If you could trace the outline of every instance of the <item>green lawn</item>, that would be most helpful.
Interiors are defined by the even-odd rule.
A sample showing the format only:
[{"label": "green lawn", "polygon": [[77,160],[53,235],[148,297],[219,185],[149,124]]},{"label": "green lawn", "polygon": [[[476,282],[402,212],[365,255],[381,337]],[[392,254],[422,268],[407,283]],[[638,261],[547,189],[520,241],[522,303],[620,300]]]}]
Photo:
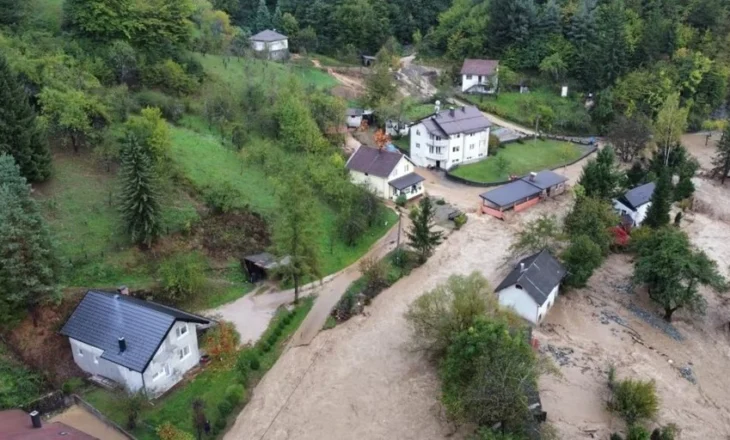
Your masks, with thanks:
[{"label": "green lawn", "polygon": [[[192,401],[201,398],[205,403],[205,414],[214,427],[222,417],[229,426],[247,401],[248,392],[274,364],[284,349],[289,338],[297,329],[313,305],[313,297],[304,298],[291,316],[289,324],[281,323],[289,313],[281,309],[270,323],[268,328],[255,348],[244,348],[244,350],[254,350],[260,363],[260,369],[250,372],[246,379],[242,378],[234,365],[227,366],[212,364],[187,384],[172,391],[162,398],[153,402],[152,406],[145,407],[141,413],[139,426],[131,433],[140,440],[158,440],[155,428],[166,421],[189,433],[193,433],[192,418]],[[104,389],[94,388],[84,394],[83,398],[104,414],[122,426],[126,426],[126,415],[115,394]],[[227,387],[240,382],[246,389],[243,402],[229,414],[223,417],[219,414],[218,407],[225,399]],[[215,434],[209,438],[221,438],[223,429],[214,429]],[[269,341],[274,341],[268,351],[264,350],[263,345]]]},{"label": "green lawn", "polygon": [[[492,182],[505,180],[511,175],[524,175],[530,172],[552,168],[577,159],[585,152],[585,148],[576,144],[551,140],[535,140],[530,139],[521,144],[516,142],[508,144],[503,148],[499,149],[496,156],[491,156],[483,161],[458,167],[452,173],[459,177],[478,182]],[[508,166],[506,171],[500,173],[497,167],[497,156],[501,156],[508,160]]]},{"label": "green lawn", "polygon": [[338,85],[339,83],[336,79],[320,69],[314,68],[293,66],[292,70],[305,86],[313,86],[319,89],[328,90]]},{"label": "green lawn", "polygon": [[411,122],[414,122],[418,120],[426,117],[434,113],[434,104],[417,104],[408,108],[405,114],[405,119]]},{"label": "green lawn", "polygon": [[[43,214],[47,220],[56,239],[60,256],[70,263],[66,282],[73,286],[90,287],[125,283],[135,287],[146,287],[151,279],[142,254],[130,245],[122,227],[117,209],[117,179],[115,173],[107,172],[88,155],[74,155],[62,153],[54,156],[54,173],[50,181],[36,187],[36,195],[40,202]],[[166,186],[163,218],[163,229],[167,232],[173,232],[198,219],[195,203],[182,191],[172,186]]]},{"label": "green lawn", "polygon": [[[199,123],[196,129],[177,127],[171,127],[173,163],[198,191],[205,192],[207,188],[213,188],[225,185],[235,188],[240,194],[236,205],[240,207],[249,207],[254,211],[273,218],[277,205],[277,201],[270,181],[262,170],[248,164],[236,153],[222,144],[219,137],[210,133],[200,132]],[[332,233],[336,228],[336,213],[320,200],[317,204],[320,215],[319,230],[319,242],[324,276],[336,272],[352,264],[364,254],[396,221],[397,215],[389,210],[383,222],[363,236],[357,245],[352,247],[346,245]]]},{"label": "green lawn", "polygon": [[[496,97],[472,95],[463,95],[466,99],[475,104],[483,110],[492,113],[532,129],[536,115],[543,114],[541,131],[564,134],[579,135],[588,135],[595,134],[595,128],[592,124],[590,116],[583,106],[577,99],[572,97],[562,98],[555,92],[543,89],[537,89],[525,94],[517,92],[502,92]],[[547,117],[541,108],[548,108]],[[547,122],[551,126],[544,126]]]},{"label": "green lawn", "polygon": [[410,135],[408,135],[398,138],[394,138],[392,139],[392,143],[399,147],[401,149],[405,151],[409,154],[410,154]]}]

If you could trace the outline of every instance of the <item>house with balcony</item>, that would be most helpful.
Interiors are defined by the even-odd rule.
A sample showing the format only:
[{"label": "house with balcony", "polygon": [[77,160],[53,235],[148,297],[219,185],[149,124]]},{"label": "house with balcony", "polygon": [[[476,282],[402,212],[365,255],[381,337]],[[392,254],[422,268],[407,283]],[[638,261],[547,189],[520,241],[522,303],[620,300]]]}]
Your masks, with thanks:
[{"label": "house with balcony", "polygon": [[200,358],[197,334],[198,327],[208,327],[212,323],[208,319],[160,304],[135,298],[126,294],[126,287],[118,293],[89,290],[61,329],[60,334],[68,338],[74,361],[81,369],[101,381],[112,381],[129,392],[143,391],[148,397],[157,397],[182,380],[185,373],[198,365]]},{"label": "house with balcony", "polygon": [[494,94],[497,92],[499,81],[498,82],[499,60],[466,59],[463,64],[461,71],[462,79],[462,92],[466,93],[487,94]]},{"label": "house with balcony", "polygon": [[479,161],[487,158],[488,153],[491,122],[474,106],[462,106],[457,108],[453,107],[436,113],[421,120],[412,125],[410,131],[410,156],[414,164],[423,167],[430,167],[444,169],[449,169],[454,166]]},{"label": "house with balcony", "polygon": [[409,200],[422,195],[424,191],[423,183],[425,179],[415,172],[415,164],[405,155],[396,150],[379,149],[361,145],[353,155],[348,159],[346,166],[350,173],[351,179],[356,184],[364,185],[381,198],[395,201],[401,194]]}]

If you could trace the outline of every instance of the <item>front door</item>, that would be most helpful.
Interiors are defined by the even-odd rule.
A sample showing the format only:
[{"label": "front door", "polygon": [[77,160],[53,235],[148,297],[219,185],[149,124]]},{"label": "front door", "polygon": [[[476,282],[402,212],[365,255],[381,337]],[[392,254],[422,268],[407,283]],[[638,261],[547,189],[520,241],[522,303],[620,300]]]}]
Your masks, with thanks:
[{"label": "front door", "polygon": [[435,167],[438,169],[440,169],[440,160],[437,160],[436,163]]}]

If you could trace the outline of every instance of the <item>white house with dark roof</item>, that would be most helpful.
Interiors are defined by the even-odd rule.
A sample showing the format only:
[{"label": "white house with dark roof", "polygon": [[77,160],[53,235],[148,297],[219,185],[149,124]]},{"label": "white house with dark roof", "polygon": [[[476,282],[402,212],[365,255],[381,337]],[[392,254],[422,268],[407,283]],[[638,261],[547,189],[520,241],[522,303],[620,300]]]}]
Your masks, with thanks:
[{"label": "white house with dark roof", "polygon": [[614,209],[620,214],[623,219],[630,219],[633,226],[640,226],[644,220],[651,205],[651,201],[655,187],[654,181],[646,184],[633,188],[620,197],[614,200]]},{"label": "white house with dark roof", "polygon": [[440,111],[417,122],[410,128],[410,157],[416,165],[424,167],[430,166],[437,168],[448,169],[456,165],[479,161],[487,158],[488,153],[491,122],[474,106],[462,106],[457,108],[453,107],[446,110]]},{"label": "white house with dark roof", "polygon": [[347,161],[346,166],[354,183],[366,186],[381,198],[395,200],[402,194],[409,200],[422,195],[424,191],[423,183],[425,179],[415,172],[415,165],[407,156],[397,151],[390,151],[361,145]]},{"label": "white house with dark roof", "polygon": [[463,64],[461,71],[462,81],[462,92],[471,93],[492,94],[496,93],[498,86],[499,60],[466,59]]},{"label": "white house with dark roof", "polygon": [[78,305],[59,333],[68,337],[75,362],[82,370],[92,375],[112,380],[130,392],[144,391],[149,397],[159,396],[180,381],[186,372],[198,365],[200,357],[197,336],[197,327],[210,325],[208,319],[173,308],[121,294],[96,291],[89,291]]},{"label": "white house with dark roof", "polygon": [[274,30],[264,30],[250,37],[251,45],[252,48],[257,55],[272,60],[281,60],[288,59],[289,55],[288,42],[288,37],[279,33]]},{"label": "white house with dark roof", "polygon": [[566,270],[558,260],[547,250],[543,250],[535,254],[522,259],[500,284],[495,289],[500,305],[511,308],[521,317],[534,324],[540,324],[554,303],[559,293],[559,287],[566,274]]}]

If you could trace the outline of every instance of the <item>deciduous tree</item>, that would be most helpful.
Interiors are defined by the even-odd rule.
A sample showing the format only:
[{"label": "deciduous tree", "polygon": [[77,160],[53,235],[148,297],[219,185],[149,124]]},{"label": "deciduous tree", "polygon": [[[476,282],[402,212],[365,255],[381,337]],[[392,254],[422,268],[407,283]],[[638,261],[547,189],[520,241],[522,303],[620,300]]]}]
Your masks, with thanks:
[{"label": "deciduous tree", "polygon": [[567,272],[565,284],[570,287],[580,288],[585,286],[588,280],[595,270],[600,266],[603,261],[602,249],[586,235],[580,235],[573,238],[565,251],[561,256]]},{"label": "deciduous tree", "polygon": [[724,184],[727,177],[730,172],[730,124],[729,122],[724,130],[721,138],[716,147],[717,148],[717,152],[713,159],[713,164],[715,167],[715,173],[720,173],[721,183]]},{"label": "deciduous tree", "polygon": [[613,236],[609,229],[618,224],[618,218],[609,203],[601,200],[584,196],[579,196],[576,201],[571,211],[565,219],[565,229],[568,235],[572,238],[584,235],[588,237],[592,242],[599,246],[603,254],[607,254],[613,241]]},{"label": "deciduous tree", "polygon": [[669,95],[663,104],[658,113],[654,127],[654,138],[657,144],[665,158],[667,165],[672,148],[680,142],[682,134],[684,134],[687,125],[688,109],[681,107],[679,93],[674,93]]},{"label": "deciduous tree", "polygon": [[409,215],[413,225],[407,233],[411,246],[418,252],[420,260],[423,264],[432,254],[434,248],[442,242],[442,233],[439,231],[433,231],[435,212],[433,203],[430,197],[423,197],[416,208],[415,206]]},{"label": "deciduous tree", "polygon": [[28,98],[22,85],[17,81],[4,56],[0,55],[0,118],[0,155],[7,154],[12,156],[26,179],[32,182],[42,181],[49,177],[51,169],[51,158],[45,136],[28,101]]},{"label": "deciduous tree", "polygon": [[545,214],[534,220],[527,222],[522,230],[518,234],[516,239],[510,247],[510,255],[518,256],[522,256],[535,253],[546,248],[553,253],[557,252],[566,238],[562,231],[557,219],[554,215],[550,216]]},{"label": "deciduous tree", "polygon": [[608,139],[615,149],[618,155],[623,162],[632,162],[642,151],[651,138],[652,133],[649,124],[649,120],[642,115],[635,114],[629,118],[622,116],[618,117],[609,127],[609,131],[607,135]]}]

